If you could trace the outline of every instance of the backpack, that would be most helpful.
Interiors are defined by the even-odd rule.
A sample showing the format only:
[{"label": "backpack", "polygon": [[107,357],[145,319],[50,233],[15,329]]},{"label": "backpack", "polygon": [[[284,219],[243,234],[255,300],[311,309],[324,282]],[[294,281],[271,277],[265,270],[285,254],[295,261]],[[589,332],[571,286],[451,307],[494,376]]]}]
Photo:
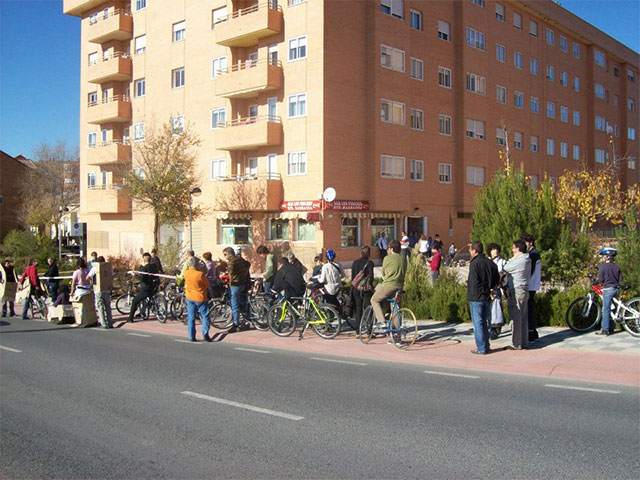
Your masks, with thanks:
[{"label": "backpack", "polygon": [[368,262],[363,269],[355,276],[352,283],[354,288],[360,291],[370,291],[373,289],[371,283],[371,279],[369,275],[365,273],[366,269],[369,264]]}]

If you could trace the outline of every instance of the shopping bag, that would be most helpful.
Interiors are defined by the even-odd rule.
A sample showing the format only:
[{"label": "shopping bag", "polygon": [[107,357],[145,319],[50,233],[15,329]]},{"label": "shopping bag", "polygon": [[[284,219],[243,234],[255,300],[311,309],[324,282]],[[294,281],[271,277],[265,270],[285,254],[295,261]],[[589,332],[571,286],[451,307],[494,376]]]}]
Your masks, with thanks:
[{"label": "shopping bag", "polygon": [[500,298],[495,298],[491,304],[491,327],[499,327],[504,325],[504,319],[501,302]]}]

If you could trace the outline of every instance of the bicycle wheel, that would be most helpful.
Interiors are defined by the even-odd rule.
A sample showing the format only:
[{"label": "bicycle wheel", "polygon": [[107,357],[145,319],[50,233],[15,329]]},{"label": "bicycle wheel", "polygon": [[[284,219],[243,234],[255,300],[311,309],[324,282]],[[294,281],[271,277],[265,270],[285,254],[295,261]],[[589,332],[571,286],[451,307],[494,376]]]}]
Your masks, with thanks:
[{"label": "bicycle wheel", "polygon": [[412,346],[415,342],[418,336],[418,326],[416,318],[412,311],[407,308],[400,308],[393,316],[391,324],[392,325],[391,338],[394,345],[395,346],[400,349],[406,349]]},{"label": "bicycle wheel", "polygon": [[159,293],[153,297],[152,303],[153,307],[152,307],[155,312],[157,320],[161,323],[165,323],[167,318],[167,311],[166,300],[163,294]]},{"label": "bicycle wheel", "polygon": [[126,315],[130,313],[134,295],[127,293],[121,295],[117,298],[115,303],[117,311],[121,314]]},{"label": "bicycle wheel", "polygon": [[264,297],[262,296],[256,296],[249,301],[249,314],[250,320],[257,330],[264,331],[268,330],[269,326],[267,318],[269,307]]},{"label": "bicycle wheel", "polygon": [[568,308],[566,314],[566,321],[569,328],[577,332],[586,332],[594,328],[599,322],[601,318],[601,304],[594,299],[590,301],[590,296],[585,296],[572,302]]},{"label": "bicycle wheel", "polygon": [[164,293],[167,300],[169,302],[173,301],[177,296],[178,294],[179,288],[174,280],[173,280],[169,282],[168,282],[164,289]]},{"label": "bicycle wheel", "polygon": [[172,299],[170,303],[169,311],[172,317],[176,320],[181,320],[184,314],[185,305],[181,296]]},{"label": "bicycle wheel", "polygon": [[229,329],[233,324],[231,307],[226,303],[213,303],[210,309],[210,325],[217,329]]},{"label": "bicycle wheel", "polygon": [[32,316],[34,319],[38,315],[45,320],[46,316],[46,309],[47,311],[45,300],[41,296],[37,298],[32,298],[31,304]]},{"label": "bicycle wheel", "polygon": [[311,321],[323,321],[323,323],[312,323],[311,326],[315,333],[323,339],[331,339],[336,337],[340,333],[341,327],[341,320],[339,312],[334,306],[327,304],[320,304],[317,311],[314,309],[311,314]]},{"label": "bicycle wheel", "polygon": [[359,337],[361,342],[365,344],[369,343],[369,342],[373,336],[373,327],[375,319],[375,315],[371,306],[368,306],[364,311],[362,316],[360,325],[359,330]]},{"label": "bicycle wheel", "polygon": [[273,305],[268,311],[267,317],[270,330],[275,334],[282,337],[290,336],[296,328],[296,320],[288,308],[284,312],[282,305]]},{"label": "bicycle wheel", "polygon": [[357,326],[355,322],[355,317],[353,314],[349,316],[348,312],[349,308],[347,308],[347,297],[352,293],[350,291],[346,292],[342,292],[337,295],[338,301],[340,306],[339,311],[341,320],[345,321],[355,332],[357,330]]},{"label": "bicycle wheel", "polygon": [[625,307],[634,311],[624,310],[622,312],[622,325],[625,330],[630,334],[635,337],[640,337],[640,297],[635,297],[625,303]]}]

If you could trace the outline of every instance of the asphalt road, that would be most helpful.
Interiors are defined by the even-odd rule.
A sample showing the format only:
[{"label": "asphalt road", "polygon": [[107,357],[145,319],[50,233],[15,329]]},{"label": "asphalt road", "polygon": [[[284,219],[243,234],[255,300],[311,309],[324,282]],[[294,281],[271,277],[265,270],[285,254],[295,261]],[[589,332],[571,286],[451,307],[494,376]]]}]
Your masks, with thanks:
[{"label": "asphalt road", "polygon": [[5,478],[542,478],[637,478],[640,471],[640,394],[637,388],[582,383],[367,361],[344,362],[332,357],[219,343],[190,343],[169,336],[140,334],[118,330],[77,329],[14,319],[0,324],[0,477]]}]

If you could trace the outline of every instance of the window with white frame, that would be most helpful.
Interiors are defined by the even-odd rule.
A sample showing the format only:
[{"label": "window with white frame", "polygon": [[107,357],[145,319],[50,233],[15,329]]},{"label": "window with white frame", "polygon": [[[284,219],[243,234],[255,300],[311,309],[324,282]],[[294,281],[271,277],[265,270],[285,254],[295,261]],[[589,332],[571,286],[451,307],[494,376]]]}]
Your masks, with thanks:
[{"label": "window with white frame", "polygon": [[514,132],[514,148],[521,150],[523,149],[523,133],[521,132],[516,132],[518,131]]},{"label": "window with white frame", "polygon": [[466,89],[471,92],[482,95],[486,94],[486,78],[473,73],[466,73]]},{"label": "window with white frame", "polygon": [[568,123],[569,114],[569,110],[568,107],[564,106],[561,106],[560,109],[560,120],[563,122]]},{"label": "window with white frame", "polygon": [[601,84],[595,83],[594,86],[594,90],[596,98],[605,99],[606,94],[605,93],[605,87]]},{"label": "window with white frame", "polygon": [[440,66],[438,70],[438,85],[447,88],[451,88],[451,69],[444,67]]},{"label": "window with white frame", "polygon": [[172,133],[174,135],[182,135],[184,132],[184,115],[176,115],[171,117]]},{"label": "window with white frame", "polygon": [[523,56],[521,52],[514,52],[514,67],[520,69],[524,68],[523,67]]},{"label": "window with white frame", "polygon": [[564,87],[567,87],[568,85],[568,74],[566,71],[562,71],[564,72],[561,72],[560,80],[560,84]]},{"label": "window with white frame", "polygon": [[307,171],[307,151],[301,151],[299,152],[292,152],[288,153],[287,169],[287,173],[289,176],[306,175]]},{"label": "window with white frame", "polygon": [[578,43],[574,42],[572,44],[572,53],[575,58],[579,58],[580,56],[580,46]]},{"label": "window with white frame", "polygon": [[555,143],[554,139],[547,138],[547,155],[555,155]]},{"label": "window with white frame", "polygon": [[381,120],[386,123],[393,123],[399,125],[405,125],[405,104],[403,103],[385,99],[381,99]]},{"label": "window with white frame", "polygon": [[288,45],[289,45],[288,52],[288,60],[291,61],[298,60],[306,58],[307,42],[307,35],[294,38],[290,39]]},{"label": "window with white frame", "polygon": [[484,0],[470,0],[471,2],[472,3],[479,6],[484,7],[485,3]]},{"label": "window with white frame", "polygon": [[290,7],[304,3],[306,3],[307,0],[289,0],[288,2],[288,6],[290,6]]},{"label": "window with white frame", "polygon": [[530,73],[534,75],[538,75],[539,71],[539,63],[537,59],[531,58],[530,61]]},{"label": "window with white frame", "polygon": [[345,248],[352,247],[358,247],[360,244],[360,220],[357,218],[343,217],[341,221],[341,247]]},{"label": "window with white frame", "polygon": [[561,141],[560,144],[560,156],[563,158],[567,158],[568,156],[568,143],[566,142]]},{"label": "window with white frame", "polygon": [[134,41],[134,51],[135,55],[145,53],[146,49],[146,35],[142,35],[137,37],[136,37]]},{"label": "window with white frame", "polygon": [[226,73],[228,68],[227,59],[226,55],[221,57],[212,58],[211,63],[211,78],[214,78],[219,75]]},{"label": "window with white frame", "polygon": [[468,27],[466,29],[466,44],[472,47],[480,50],[485,51],[486,47],[485,40],[485,34],[472,28]]},{"label": "window with white frame", "polygon": [[547,117],[550,118],[555,118],[555,103],[553,102],[547,102]]},{"label": "window with white frame", "polygon": [[216,108],[211,110],[211,129],[225,128],[226,124],[226,107]]},{"label": "window with white frame", "polygon": [[177,23],[173,24],[173,34],[172,38],[173,42],[177,42],[181,41],[185,39],[185,21],[182,21]]},{"label": "window with white frame", "polygon": [[452,117],[444,114],[439,114],[438,120],[439,128],[439,134],[444,135],[450,136],[452,129]]},{"label": "window with white frame", "polygon": [[576,76],[575,78],[574,76],[574,85],[573,87],[574,91],[579,92],[580,90],[580,78]]},{"label": "window with white frame", "polygon": [[559,46],[562,52],[567,52],[568,48],[568,41],[566,37],[561,35],[559,37]]},{"label": "window with white frame", "polygon": [[97,104],[98,98],[97,90],[93,92],[90,92],[88,95],[88,106],[92,106],[96,104]]},{"label": "window with white frame", "polygon": [[598,163],[605,163],[605,150],[603,149],[596,148],[595,151],[595,162]]},{"label": "window with white frame", "polygon": [[405,51],[384,45],[381,45],[381,66],[385,68],[391,69],[400,72],[405,72]]},{"label": "window with white frame", "polygon": [[375,217],[371,219],[371,227],[370,231],[371,235],[371,240],[370,245],[375,245],[383,232],[385,234],[387,238],[395,238],[395,219],[391,218],[375,218]]},{"label": "window with white frame", "polygon": [[520,13],[514,12],[513,17],[513,23],[514,27],[518,29],[522,29],[522,16]]},{"label": "window with white frame", "polygon": [[580,160],[580,146],[578,145],[573,145],[572,151],[573,149],[573,155],[572,155],[574,160]]},{"label": "window with white frame", "polygon": [[108,136],[108,129],[104,129],[104,127],[101,131],[101,139],[102,145],[103,145],[107,144]]},{"label": "window with white frame", "polygon": [[628,111],[633,112],[635,111],[635,103],[633,99],[629,98],[627,98],[627,107]]},{"label": "window with white frame", "polygon": [[505,46],[500,44],[496,44],[496,60],[502,63],[506,63],[506,48]]},{"label": "window with white frame", "polygon": [[288,98],[288,118],[295,118],[302,117],[306,116],[307,111],[306,106],[306,93],[299,93],[301,94],[290,95]]},{"label": "window with white frame", "polygon": [[606,127],[607,123],[604,117],[596,115],[595,118],[595,126],[596,130],[602,131],[606,131]]},{"label": "window with white frame", "polygon": [[636,138],[636,131],[634,127],[628,127],[628,139],[631,140],[635,140]]},{"label": "window with white frame", "polygon": [[504,22],[505,20],[505,9],[503,5],[499,3],[495,3],[495,16],[497,20]]},{"label": "window with white frame", "polygon": [[580,111],[574,110],[573,113],[573,125],[578,126],[580,126],[581,122],[581,118]]},{"label": "window with white frame", "polygon": [[471,119],[466,119],[466,136],[470,138],[482,140],[486,139],[485,138],[485,122]]},{"label": "window with white frame", "polygon": [[629,156],[627,159],[627,168],[631,170],[635,170],[636,166],[636,160],[634,156]]},{"label": "window with white frame", "polygon": [[136,79],[134,82],[134,98],[144,97],[145,95],[145,78],[140,78],[142,79]]},{"label": "window with white frame", "polygon": [[98,13],[96,12],[92,13],[91,13],[89,17],[89,24],[92,25],[98,22]]},{"label": "window with white frame", "polygon": [[450,184],[451,182],[452,165],[447,163],[438,163],[438,182],[441,183]]},{"label": "window with white frame", "polygon": [[88,65],[91,66],[97,64],[99,59],[98,54],[97,52],[93,52],[88,55]]},{"label": "window with white frame", "polygon": [[419,59],[411,57],[410,60],[410,77],[419,80],[423,80],[423,68],[424,62]]},{"label": "window with white frame", "polygon": [[539,137],[531,134],[530,139],[530,151],[536,153],[539,151]]},{"label": "window with white frame", "polygon": [[496,98],[497,102],[502,104],[506,104],[507,98],[507,91],[506,87],[498,85],[496,87]]},{"label": "window with white frame", "polygon": [[135,10],[138,11],[143,9],[146,8],[146,0],[135,0]]},{"label": "window with white frame", "polygon": [[92,148],[96,146],[97,138],[97,133],[95,132],[92,132],[88,133],[88,139],[87,144],[89,148]]},{"label": "window with white frame", "polygon": [[594,51],[594,63],[598,65],[606,68],[606,58],[604,53],[596,49]]},{"label": "window with white frame", "polygon": [[251,219],[224,219],[220,221],[220,229],[219,244],[223,245],[227,245],[250,244],[252,240],[251,223]]},{"label": "window with white frame", "polygon": [[143,141],[145,138],[145,124],[146,123],[143,122],[139,123],[135,123],[134,126],[134,141]]},{"label": "window with white frame", "polygon": [[546,68],[546,79],[552,82],[554,81],[555,77],[555,68],[551,65],[547,65]]},{"label": "window with white frame", "polygon": [[423,19],[422,12],[416,10],[410,9],[410,26],[412,29],[422,31],[423,29]]},{"label": "window with white frame", "polygon": [[484,167],[468,166],[466,168],[466,182],[467,184],[479,186],[484,185],[485,171]]},{"label": "window with white frame", "polygon": [[531,97],[530,100],[530,109],[532,113],[538,114],[539,112],[539,99],[536,97]]},{"label": "window with white frame", "polygon": [[635,82],[635,72],[633,69],[629,68],[627,70],[627,79],[631,82]]},{"label": "window with white frame", "polygon": [[410,128],[417,130],[424,130],[424,114],[423,110],[419,109],[413,109],[413,107],[410,111],[410,121],[411,123]]},{"label": "window with white frame", "polygon": [[247,177],[254,177],[257,175],[258,169],[258,161],[257,157],[250,157],[245,160],[245,166],[244,175]]},{"label": "window with white frame", "polygon": [[546,39],[546,43],[550,45],[554,45],[555,43],[555,36],[554,31],[548,28],[545,29]]},{"label": "window with white frame", "polygon": [[500,127],[496,127],[496,141],[497,145],[501,146],[505,146],[506,144],[506,133],[504,129]]},{"label": "window with white frame", "polygon": [[172,70],[172,88],[180,88],[184,86],[185,82],[185,72],[184,67],[183,67]]},{"label": "window with white frame", "polygon": [[95,172],[92,172],[88,173],[88,187],[91,188],[95,187],[96,185],[96,174]]},{"label": "window with white frame", "polygon": [[304,219],[296,219],[296,241],[303,242],[314,242],[316,238],[316,226],[315,222],[311,222]]},{"label": "window with white frame", "polygon": [[411,160],[411,164],[410,179],[414,181],[424,181],[424,161],[420,160]]},{"label": "window with white frame", "polygon": [[523,109],[523,93],[521,92],[516,92],[518,91],[514,92],[514,104],[515,108],[522,109]]},{"label": "window with white frame", "polygon": [[388,155],[381,155],[381,178],[388,178],[405,179],[405,157]]},{"label": "window with white frame", "polygon": [[219,159],[215,159],[211,160],[211,174],[210,179],[213,181],[217,180],[217,179],[226,177],[227,173],[226,172],[226,158],[221,158]]},{"label": "window with white frame", "polygon": [[269,233],[268,239],[272,241],[281,240],[288,241],[289,239],[290,223],[288,219],[270,218],[269,223],[268,233]]},{"label": "window with white frame", "polygon": [[212,10],[212,29],[215,29],[217,24],[221,22],[226,21],[228,17],[227,8],[226,6]]},{"label": "window with white frame", "polygon": [[380,0],[381,8],[381,12],[394,17],[399,19],[403,19],[403,0]]},{"label": "window with white frame", "polygon": [[438,38],[439,38],[445,41],[450,41],[450,24],[447,22],[439,20],[438,23]]},{"label": "window with white frame", "polygon": [[536,21],[530,20],[530,35],[536,37],[538,36],[538,25]]}]

